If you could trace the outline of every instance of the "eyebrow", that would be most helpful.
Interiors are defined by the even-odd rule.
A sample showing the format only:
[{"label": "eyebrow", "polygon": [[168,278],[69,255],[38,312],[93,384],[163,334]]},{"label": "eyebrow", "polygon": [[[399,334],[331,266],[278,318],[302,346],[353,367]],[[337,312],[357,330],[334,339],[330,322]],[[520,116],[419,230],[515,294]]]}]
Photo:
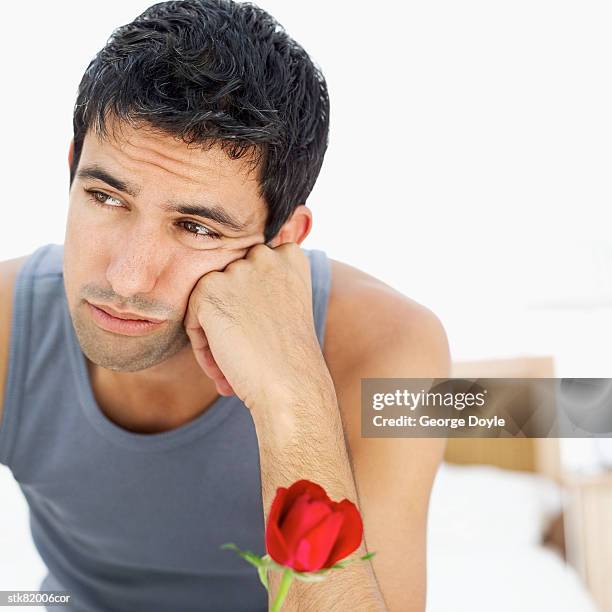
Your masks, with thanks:
[{"label": "eyebrow", "polygon": [[[167,202],[161,207],[167,211],[196,216],[211,220],[221,225],[237,231],[243,231],[248,225],[240,221],[232,216],[219,205],[208,205],[200,204]],[[118,191],[125,193],[133,197],[137,197],[140,192],[140,188],[122,180],[114,176],[100,166],[94,164],[82,168],[77,172],[77,177],[81,179],[97,179],[109,185]]]}]

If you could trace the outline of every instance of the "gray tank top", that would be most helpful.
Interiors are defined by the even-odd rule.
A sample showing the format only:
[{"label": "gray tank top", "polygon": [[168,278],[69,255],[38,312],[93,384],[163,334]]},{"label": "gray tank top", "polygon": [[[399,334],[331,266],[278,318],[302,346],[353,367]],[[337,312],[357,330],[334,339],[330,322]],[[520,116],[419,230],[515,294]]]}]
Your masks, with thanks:
[{"label": "gray tank top", "polygon": [[[69,314],[63,282],[63,245],[48,244],[31,253],[20,271],[15,283],[7,381],[4,394],[4,413],[0,429],[0,463],[8,466],[28,501],[33,541],[48,569],[39,590],[70,590],[73,612],[257,612],[267,610],[267,594],[253,567],[232,551],[219,549],[224,542],[232,542],[259,555],[265,554],[264,522],[257,437],[250,412],[236,396],[220,396],[210,408],[193,420],[171,431],[152,434],[133,433],[118,426],[101,411],[93,394],[86,365]],[[322,349],[331,276],[330,263],[324,251],[303,249],[310,259],[315,327]]]}]

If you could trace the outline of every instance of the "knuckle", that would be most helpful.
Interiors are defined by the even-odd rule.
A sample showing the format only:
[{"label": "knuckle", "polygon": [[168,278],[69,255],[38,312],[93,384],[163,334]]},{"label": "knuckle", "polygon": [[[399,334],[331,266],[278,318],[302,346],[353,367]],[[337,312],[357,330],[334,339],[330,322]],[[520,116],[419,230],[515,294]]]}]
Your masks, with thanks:
[{"label": "knuckle", "polygon": [[273,249],[262,243],[258,243],[252,247],[251,251],[253,258],[260,258],[269,256],[272,253]]},{"label": "knuckle", "polygon": [[229,264],[228,269],[229,270],[242,270],[249,267],[249,262],[242,258],[235,260]]},{"label": "knuckle", "polygon": [[215,286],[222,274],[221,272],[214,270],[216,271],[211,271],[202,276],[198,284],[198,288],[202,291],[203,289],[210,288]]}]

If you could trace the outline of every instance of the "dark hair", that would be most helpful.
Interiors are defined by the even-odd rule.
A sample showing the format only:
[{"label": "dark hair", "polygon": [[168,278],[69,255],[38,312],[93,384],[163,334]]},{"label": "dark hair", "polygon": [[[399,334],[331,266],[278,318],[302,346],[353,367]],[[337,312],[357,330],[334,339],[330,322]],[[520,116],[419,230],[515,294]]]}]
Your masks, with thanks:
[{"label": "dark hair", "polygon": [[110,116],[134,125],[145,125],[204,147],[219,144],[232,160],[244,157],[258,169],[259,193],[268,206],[264,240],[269,243],[297,206],[305,202],[317,179],[328,144],[329,122],[329,101],[325,78],[301,46],[291,38],[274,18],[253,3],[239,3],[228,0],[185,0],[158,3],[150,7],[130,23],[115,29],[105,46],[90,63],[80,83],[73,116],[74,138],[74,156],[70,171],[70,186],[74,179],[85,135],[89,128],[102,137],[108,134],[107,121]]}]

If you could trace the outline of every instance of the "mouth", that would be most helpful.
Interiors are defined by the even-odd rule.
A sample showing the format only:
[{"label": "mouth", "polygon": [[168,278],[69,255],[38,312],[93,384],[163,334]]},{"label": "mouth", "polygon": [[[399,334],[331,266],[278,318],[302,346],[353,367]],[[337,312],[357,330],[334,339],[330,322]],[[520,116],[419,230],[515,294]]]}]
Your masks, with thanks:
[{"label": "mouth", "polygon": [[[102,307],[96,306],[86,301],[92,317],[97,326],[106,331],[117,334],[129,336],[138,336],[146,334],[162,326],[167,321],[144,319],[124,318],[129,313],[116,313],[121,316],[112,315],[108,307]],[[130,315],[134,317],[139,315]]]},{"label": "mouth", "polygon": [[155,323],[159,323],[163,322],[162,320],[141,316],[141,315],[128,312],[122,312],[115,310],[109,306],[89,303],[94,307],[107,313],[108,315],[121,320],[142,321]]}]

